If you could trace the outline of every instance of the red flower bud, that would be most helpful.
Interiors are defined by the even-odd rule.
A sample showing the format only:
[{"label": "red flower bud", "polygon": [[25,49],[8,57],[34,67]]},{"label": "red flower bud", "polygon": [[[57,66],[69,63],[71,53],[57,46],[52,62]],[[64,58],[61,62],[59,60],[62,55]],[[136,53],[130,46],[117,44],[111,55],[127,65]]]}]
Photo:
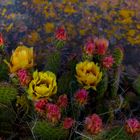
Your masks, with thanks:
[{"label": "red flower bud", "polygon": [[96,114],[93,114],[93,115],[86,117],[85,122],[85,126],[87,131],[88,131],[92,134],[98,134],[102,129],[102,121],[100,117]]},{"label": "red flower bud", "polygon": [[31,78],[28,73],[27,70],[23,69],[19,69],[21,70],[18,70],[17,74],[19,81],[22,86],[28,85],[31,79]]},{"label": "red flower bud", "polygon": [[75,98],[78,104],[83,105],[85,105],[87,101],[88,93],[85,89],[81,89],[77,91],[75,95]]},{"label": "red flower bud", "polygon": [[63,122],[63,125],[64,129],[70,129],[74,124],[75,123],[73,119],[71,118],[65,118]]},{"label": "red flower bud", "polygon": [[126,131],[130,134],[137,134],[135,133],[140,132],[140,123],[136,118],[132,118],[127,120],[125,125]]},{"label": "red flower bud", "polygon": [[95,39],[96,50],[98,55],[104,55],[106,52],[108,48],[109,43],[108,40],[107,40],[103,38],[101,39]]},{"label": "red flower bud", "polygon": [[59,107],[57,105],[50,103],[48,103],[47,106],[47,119],[52,122],[55,123],[59,121],[61,117],[61,113]]},{"label": "red flower bud", "polygon": [[2,34],[0,32],[0,46],[3,46],[4,44],[4,40]]},{"label": "red flower bud", "polygon": [[55,38],[59,40],[64,41],[67,39],[67,35],[66,31],[64,27],[60,27],[56,30],[55,34]]},{"label": "red flower bud", "polygon": [[96,47],[92,39],[88,39],[85,45],[84,50],[86,53],[86,54],[91,55],[95,52],[95,47]]},{"label": "red flower bud", "polygon": [[47,100],[43,99],[41,99],[35,103],[35,108],[37,111],[41,113],[41,112],[45,112],[46,110]]},{"label": "red flower bud", "polygon": [[68,104],[68,100],[67,95],[64,94],[64,95],[59,96],[57,103],[58,107],[62,108],[66,108]]},{"label": "red flower bud", "polygon": [[104,58],[102,62],[103,66],[108,69],[111,68],[114,62],[114,60],[112,56],[108,56]]}]

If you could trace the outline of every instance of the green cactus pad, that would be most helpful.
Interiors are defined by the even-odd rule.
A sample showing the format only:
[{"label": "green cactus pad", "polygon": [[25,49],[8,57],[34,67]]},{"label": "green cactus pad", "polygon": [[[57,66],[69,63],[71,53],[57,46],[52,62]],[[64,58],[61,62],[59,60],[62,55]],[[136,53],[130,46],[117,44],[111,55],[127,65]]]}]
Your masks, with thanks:
[{"label": "green cactus pad", "polygon": [[54,126],[44,121],[37,121],[35,126],[33,130],[34,133],[37,139],[48,140],[66,140],[67,138],[68,132],[65,130],[60,126]]}]

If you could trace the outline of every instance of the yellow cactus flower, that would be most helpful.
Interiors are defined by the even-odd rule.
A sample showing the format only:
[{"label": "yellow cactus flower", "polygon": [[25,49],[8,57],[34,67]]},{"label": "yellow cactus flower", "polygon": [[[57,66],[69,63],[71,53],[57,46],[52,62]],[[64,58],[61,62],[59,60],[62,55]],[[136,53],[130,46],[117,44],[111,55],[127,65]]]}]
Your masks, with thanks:
[{"label": "yellow cactus flower", "polygon": [[37,100],[41,98],[48,98],[53,95],[56,94],[57,90],[57,87],[56,78],[55,74],[49,71],[44,72],[40,72],[36,71],[33,74],[33,80],[30,82],[28,91],[29,97],[30,98],[33,100]]},{"label": "yellow cactus flower", "polygon": [[100,69],[98,65],[93,62],[87,61],[86,59],[86,61],[78,63],[76,66],[76,73],[77,73],[76,77],[79,83],[85,86],[83,87],[86,89],[93,88],[95,91],[96,89],[97,84],[101,81],[102,76],[102,72],[100,72]]},{"label": "yellow cactus flower", "polygon": [[25,46],[19,46],[14,50],[16,51],[13,51],[10,61],[10,63],[7,63],[10,69],[10,72],[13,73],[20,69],[27,69],[32,67],[33,65],[33,48],[29,48]]}]

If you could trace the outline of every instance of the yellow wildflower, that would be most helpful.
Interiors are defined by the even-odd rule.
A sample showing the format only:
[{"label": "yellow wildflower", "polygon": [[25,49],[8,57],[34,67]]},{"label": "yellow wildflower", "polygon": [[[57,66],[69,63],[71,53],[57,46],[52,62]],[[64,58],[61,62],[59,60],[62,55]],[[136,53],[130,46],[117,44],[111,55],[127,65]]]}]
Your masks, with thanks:
[{"label": "yellow wildflower", "polygon": [[76,77],[79,83],[85,86],[83,87],[86,89],[93,88],[95,91],[96,89],[97,84],[101,81],[102,76],[102,72],[100,72],[100,69],[98,65],[93,62],[87,61],[87,60],[83,62],[80,62],[80,63],[76,65],[76,73],[77,73]]},{"label": "yellow wildflower", "polygon": [[29,97],[33,100],[37,100],[41,98],[48,98],[53,95],[56,94],[57,90],[57,87],[56,78],[55,74],[49,71],[44,72],[40,72],[36,71],[33,74],[33,80],[30,82],[28,91]]},{"label": "yellow wildflower", "polygon": [[10,63],[7,62],[8,65],[10,69],[10,72],[13,73],[20,69],[25,69],[29,68],[33,66],[33,48],[28,48],[25,46],[19,46],[14,50],[16,51],[13,51],[10,61]]},{"label": "yellow wildflower", "polygon": [[119,15],[125,18],[128,18],[134,16],[134,11],[132,10],[122,9],[119,11]]}]

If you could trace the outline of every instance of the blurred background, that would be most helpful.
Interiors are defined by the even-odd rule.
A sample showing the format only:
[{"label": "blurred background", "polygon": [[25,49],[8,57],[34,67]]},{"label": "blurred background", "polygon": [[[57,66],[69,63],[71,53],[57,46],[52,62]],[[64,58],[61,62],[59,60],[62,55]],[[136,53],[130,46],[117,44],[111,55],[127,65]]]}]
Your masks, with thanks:
[{"label": "blurred background", "polygon": [[140,66],[140,59],[139,55],[140,51],[140,0],[0,0],[0,31],[3,35],[6,41],[7,46],[9,51],[17,47],[17,45],[22,44],[26,45],[30,47],[35,47],[40,50],[49,45],[52,41],[54,32],[58,26],[64,26],[68,33],[68,38],[69,44],[73,46],[77,49],[83,45],[85,40],[89,36],[105,37],[110,40],[110,45],[112,48],[116,45],[121,45],[124,47],[125,55],[124,64],[129,65],[130,64],[136,66],[138,70]]}]

